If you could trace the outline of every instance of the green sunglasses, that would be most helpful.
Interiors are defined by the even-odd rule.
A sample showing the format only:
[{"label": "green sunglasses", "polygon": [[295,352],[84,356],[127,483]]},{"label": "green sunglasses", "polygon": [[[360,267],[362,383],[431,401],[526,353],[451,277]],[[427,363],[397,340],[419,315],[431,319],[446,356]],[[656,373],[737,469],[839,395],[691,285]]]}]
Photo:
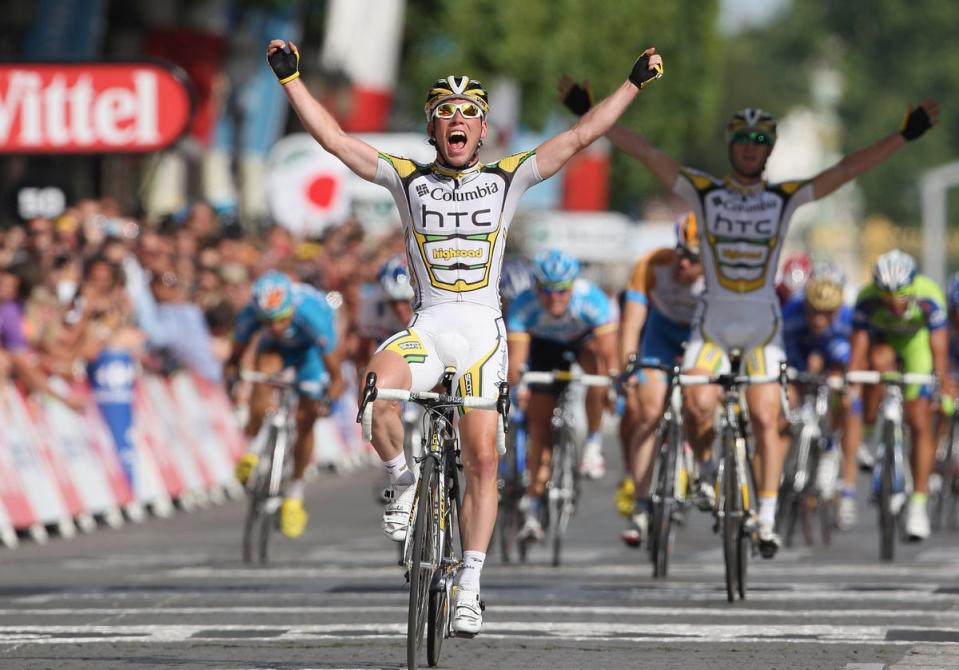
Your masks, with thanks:
[{"label": "green sunglasses", "polygon": [[750,132],[737,133],[733,136],[732,141],[733,144],[742,144],[753,143],[764,144],[769,146],[773,146],[776,140],[770,135],[764,132],[754,131]]}]

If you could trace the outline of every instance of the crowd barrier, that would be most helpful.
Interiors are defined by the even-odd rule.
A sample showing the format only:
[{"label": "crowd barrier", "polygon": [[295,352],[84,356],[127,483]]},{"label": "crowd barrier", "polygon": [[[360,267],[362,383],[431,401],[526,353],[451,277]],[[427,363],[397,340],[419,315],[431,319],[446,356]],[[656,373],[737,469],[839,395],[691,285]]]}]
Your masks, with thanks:
[{"label": "crowd barrier", "polygon": [[[146,374],[137,376],[133,385],[132,424],[128,438],[129,453],[118,447],[88,384],[77,384],[72,392],[88,401],[82,414],[49,396],[29,396],[11,382],[0,386],[0,496],[0,542],[12,548],[24,534],[39,542],[47,541],[51,528],[64,538],[95,529],[99,522],[114,528],[143,518],[148,511],[161,517],[172,513],[175,503],[184,510],[243,494],[233,475],[234,462],[246,451],[246,441],[230,402],[221,386],[191,373],[180,372],[168,377]],[[363,442],[355,421],[356,409],[353,393],[347,392],[329,417],[317,421],[314,460],[318,466],[345,471],[369,460],[370,446]]]}]

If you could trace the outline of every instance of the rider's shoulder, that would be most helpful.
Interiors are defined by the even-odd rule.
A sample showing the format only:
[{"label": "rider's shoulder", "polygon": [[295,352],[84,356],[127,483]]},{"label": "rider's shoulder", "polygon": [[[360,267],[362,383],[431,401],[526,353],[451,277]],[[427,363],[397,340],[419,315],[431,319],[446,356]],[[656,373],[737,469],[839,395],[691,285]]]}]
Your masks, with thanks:
[{"label": "rider's shoulder", "polygon": [[700,191],[723,186],[724,182],[720,179],[701,170],[685,166],[680,168],[679,174],[693,185],[693,187]]},{"label": "rider's shoulder", "polygon": [[945,304],[945,296],[943,290],[935,280],[925,275],[919,274],[914,279],[912,287],[917,297],[930,299]]},{"label": "rider's shoulder", "polygon": [[536,154],[536,150],[532,149],[515,153],[504,157],[497,161],[485,164],[486,169],[496,169],[511,173],[516,171],[520,166]]},{"label": "rider's shoulder", "polygon": [[405,178],[416,172],[428,172],[430,168],[430,164],[423,164],[408,158],[387,153],[379,152],[378,155],[380,159],[388,164],[401,178]]}]

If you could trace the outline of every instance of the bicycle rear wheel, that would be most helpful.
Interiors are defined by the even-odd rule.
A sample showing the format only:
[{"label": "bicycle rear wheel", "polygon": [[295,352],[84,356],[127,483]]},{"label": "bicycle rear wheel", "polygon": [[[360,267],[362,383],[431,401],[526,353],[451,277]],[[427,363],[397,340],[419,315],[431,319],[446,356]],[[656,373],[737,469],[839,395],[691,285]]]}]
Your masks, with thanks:
[{"label": "bicycle rear wheel", "polygon": [[409,571],[410,594],[409,596],[407,638],[407,661],[409,670],[415,670],[417,661],[417,653],[422,642],[428,616],[430,591],[434,575],[437,519],[434,518],[434,502],[441,493],[437,490],[435,478],[436,466],[436,457],[429,455],[421,462],[417,496],[415,521],[411,530],[413,534],[411,561]]},{"label": "bicycle rear wheel", "polygon": [[893,424],[887,421],[883,426],[883,458],[880,464],[881,470],[877,500],[879,509],[880,543],[880,559],[885,562],[894,560],[895,535],[897,520],[892,508],[892,500],[894,493],[893,479],[895,466]]},{"label": "bicycle rear wheel", "polygon": [[742,505],[736,468],[735,453],[736,447],[735,436],[730,429],[725,429],[723,437],[723,449],[722,486],[723,500],[722,511],[723,515],[721,527],[722,531],[725,569],[726,592],[728,601],[733,602],[740,591],[740,564]]},{"label": "bicycle rear wheel", "polygon": [[650,551],[653,564],[653,577],[667,577],[669,559],[673,542],[673,526],[672,521],[673,511],[676,505],[675,493],[675,484],[677,476],[677,455],[682,446],[678,426],[672,422],[665,435],[659,454],[659,468],[657,480],[657,493],[652,502],[652,524],[650,530]]}]

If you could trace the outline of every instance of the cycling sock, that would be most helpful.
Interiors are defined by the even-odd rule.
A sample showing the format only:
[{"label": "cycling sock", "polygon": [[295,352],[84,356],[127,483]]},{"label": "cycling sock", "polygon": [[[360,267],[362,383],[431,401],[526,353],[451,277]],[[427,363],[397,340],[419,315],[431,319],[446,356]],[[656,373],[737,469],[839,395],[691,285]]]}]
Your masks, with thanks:
[{"label": "cycling sock", "polygon": [[910,497],[910,501],[914,504],[923,504],[927,502],[928,498],[928,494],[923,492],[913,492]]},{"label": "cycling sock", "polygon": [[401,452],[398,456],[388,461],[383,461],[390,478],[391,484],[394,488],[404,489],[415,483],[415,478],[412,472],[409,470],[406,458],[405,453]]},{"label": "cycling sock", "polygon": [[777,501],[777,495],[760,495],[758,513],[760,523],[771,528],[775,522],[775,516]]},{"label": "cycling sock", "polygon": [[586,439],[586,443],[600,443],[600,435],[598,431],[588,432]]},{"label": "cycling sock", "polygon": [[637,498],[635,501],[634,514],[643,513],[649,513],[651,509],[651,500],[648,498]]},{"label": "cycling sock", "polygon": [[480,588],[480,577],[486,557],[486,553],[469,550],[465,550],[463,557],[463,567],[459,573],[457,583],[461,588],[479,592]]},{"label": "cycling sock", "polygon": [[292,480],[286,487],[285,497],[295,499],[302,501],[304,497],[305,483],[303,479]]},{"label": "cycling sock", "polygon": [[855,486],[850,486],[846,484],[843,484],[840,489],[840,497],[847,498],[856,499],[856,490]]}]

